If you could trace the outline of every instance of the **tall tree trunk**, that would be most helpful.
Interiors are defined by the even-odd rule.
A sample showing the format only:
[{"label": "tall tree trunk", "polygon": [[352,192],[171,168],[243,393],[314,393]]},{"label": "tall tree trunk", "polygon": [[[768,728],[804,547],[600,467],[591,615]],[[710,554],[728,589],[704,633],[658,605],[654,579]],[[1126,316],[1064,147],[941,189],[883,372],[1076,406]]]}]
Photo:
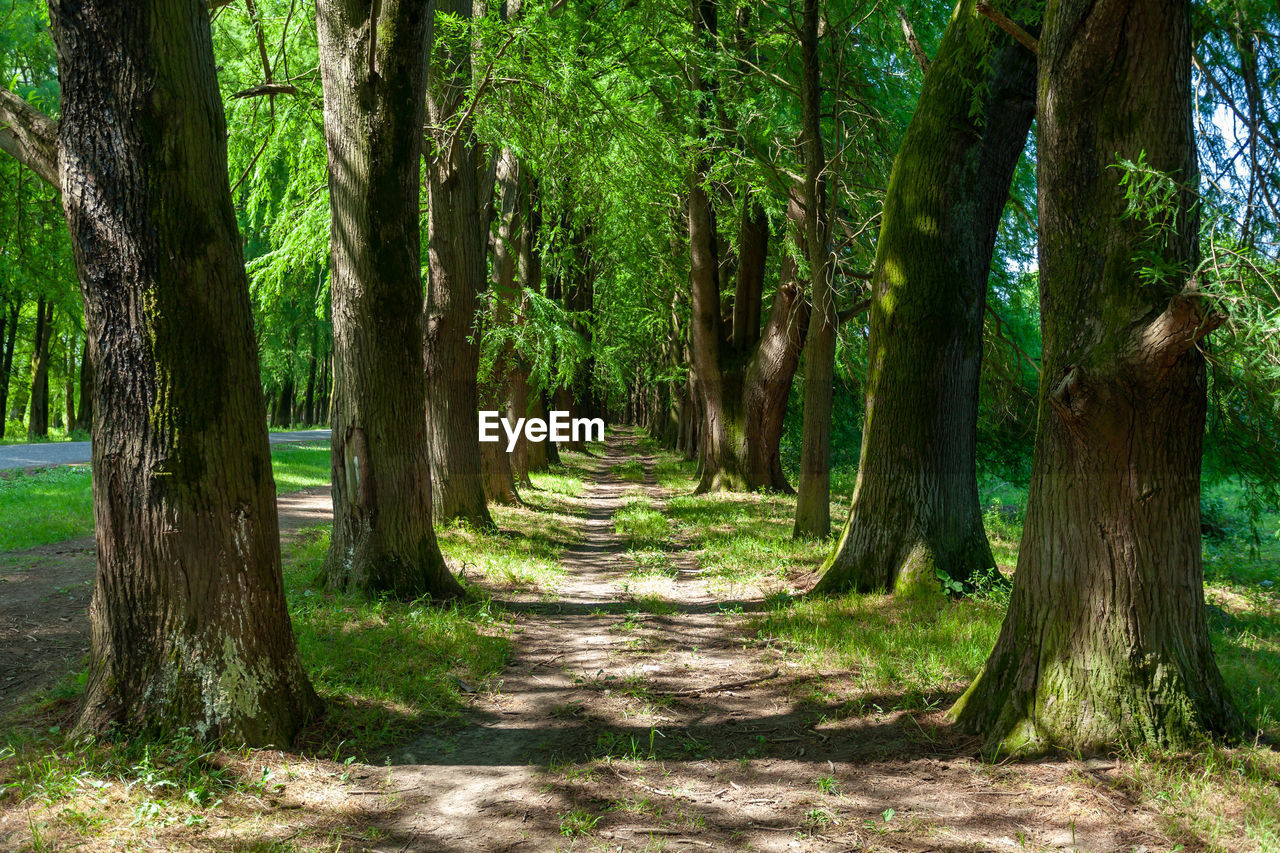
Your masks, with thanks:
[{"label": "tall tree trunk", "polygon": [[315,401],[317,365],[318,328],[314,320],[312,320],[312,331],[308,359],[308,376],[304,394],[303,409],[303,417],[305,424],[309,426],[315,424]]},{"label": "tall tree trunk", "polygon": [[812,309],[804,346],[805,377],[800,476],[793,536],[824,538],[830,533],[830,483],[831,437],[835,347],[838,318],[831,278],[828,243],[826,164],[821,133],[821,91],[819,87],[818,26],[819,0],[804,0],[801,40],[801,61],[802,131],[805,162],[804,196],[805,214],[804,238],[811,279]]},{"label": "tall tree trunk", "polygon": [[5,437],[7,425],[7,410],[10,378],[18,318],[16,301],[8,304],[8,311],[0,314],[0,440]]},{"label": "tall tree trunk", "polygon": [[89,348],[88,339],[86,338],[81,355],[79,375],[79,384],[80,392],[78,412],[76,416],[76,429],[88,433],[92,428],[93,417],[92,394],[93,379],[94,373]]},{"label": "tall tree trunk", "polygon": [[272,427],[287,428],[293,423],[293,399],[295,394],[294,381],[291,375],[286,375],[280,390],[278,400],[272,419]]},{"label": "tall tree trunk", "polygon": [[[503,330],[515,324],[520,304],[520,264],[522,225],[522,169],[513,151],[503,148],[497,155],[495,182],[497,197],[497,234],[493,246],[493,267],[495,275],[492,323]],[[516,480],[521,476],[524,483],[528,482],[521,436],[514,451],[508,453],[505,440],[482,446],[486,498],[491,502],[510,505],[519,503]],[[517,378],[518,369],[514,348],[508,338],[495,358],[492,377],[482,391],[484,409],[497,410],[513,425],[526,413],[512,411],[512,390]],[[517,462],[521,470],[517,475]]]},{"label": "tall tree trunk", "polygon": [[64,405],[66,430],[68,434],[72,433],[76,428],[75,382],[77,373],[75,356],[74,337],[70,337],[65,343]]},{"label": "tall tree trunk", "polygon": [[[691,367],[698,377],[695,386],[700,398],[702,433],[699,451],[701,462],[697,492],[746,489],[747,485],[733,450],[732,425],[741,422],[739,389],[732,390],[726,399],[726,387],[737,383],[723,381],[724,360],[720,294],[720,267],[716,243],[716,226],[713,208],[705,187],[711,164],[709,152],[703,150],[696,155],[688,180],[688,222],[690,254],[691,327],[690,331]],[[699,145],[710,146],[711,98],[715,91],[714,81],[705,76],[698,63],[690,65],[689,72],[694,87],[699,93]],[[694,33],[705,51],[716,50],[717,26],[717,5],[715,0],[693,0]]]},{"label": "tall tree trunk", "polygon": [[81,1],[50,4],[61,86],[60,187],[84,299],[94,376],[93,484],[98,568],[91,610],[91,660],[79,728],[91,730],[191,730],[203,738],[285,746],[320,706],[299,661],[283,593],[275,499],[249,293],[227,176],[225,122],[216,81],[208,13],[203,3]]},{"label": "tall tree trunk", "polygon": [[[1206,393],[1205,364],[1198,342],[1221,321],[1196,291],[1198,170],[1191,116],[1191,3],[1187,0],[1057,0],[1047,6],[1040,48],[1038,126],[1041,292],[1044,356],[1036,450],[1024,532],[1009,610],[987,665],[951,712],[963,728],[982,734],[990,750],[1034,752],[1055,748],[1088,753],[1122,743],[1188,747],[1205,734],[1238,732],[1240,723],[1211,652],[1203,602],[1199,494]],[[1178,182],[1174,202],[1152,220],[1129,212],[1119,159],[1138,161]],[[1141,257],[1160,259],[1144,276]]]},{"label": "tall tree trunk", "polygon": [[[549,446],[553,443],[547,441],[525,443],[526,448],[527,470],[531,473],[546,471],[551,463],[548,451]],[[547,415],[540,389],[533,388],[528,391],[528,417],[545,419]]]},{"label": "tall tree trunk", "polygon": [[424,595],[445,600],[463,591],[444,563],[432,526],[432,498],[426,427],[426,399],[421,377],[422,356],[419,185],[427,57],[431,34],[430,5],[408,0],[386,0],[374,5],[357,0],[319,0],[317,17],[324,95],[331,212],[331,285],[334,332],[334,388],[331,450],[334,527],[325,570],[328,584],[411,599]]},{"label": "tall tree trunk", "polygon": [[47,438],[49,425],[49,390],[48,381],[50,340],[53,333],[53,304],[41,296],[37,304],[35,337],[33,343],[31,388],[29,398],[28,439]]},{"label": "tall tree trunk", "polygon": [[[470,125],[454,126],[470,77],[470,44],[468,35],[433,50],[427,90],[427,117],[430,135],[426,174],[429,202],[429,276],[425,314],[425,369],[428,404],[428,428],[435,517],[441,521],[461,518],[484,530],[494,527],[485,499],[478,428],[479,397],[478,392],[479,348],[474,326],[478,295],[486,280],[487,225],[479,209],[477,144]],[[472,0],[438,0],[437,14],[451,13],[469,21],[472,16]]]},{"label": "tall tree trunk", "polygon": [[[983,527],[976,478],[976,447],[983,318],[991,260],[999,222],[1034,113],[1036,57],[977,12],[975,0],[964,0],[954,15],[923,84],[917,109],[898,152],[885,202],[873,279],[866,413],[857,483],[848,520],[816,591],[823,593],[939,587],[938,571],[966,586],[997,571]],[[974,109],[975,92],[981,92],[980,109]]]},{"label": "tall tree trunk", "polygon": [[18,317],[22,310],[22,300],[15,298],[9,305],[8,320],[5,324],[6,334],[4,338],[4,351],[0,355],[0,438],[5,438],[5,430],[9,423],[9,380],[13,378],[13,350],[18,341]]}]

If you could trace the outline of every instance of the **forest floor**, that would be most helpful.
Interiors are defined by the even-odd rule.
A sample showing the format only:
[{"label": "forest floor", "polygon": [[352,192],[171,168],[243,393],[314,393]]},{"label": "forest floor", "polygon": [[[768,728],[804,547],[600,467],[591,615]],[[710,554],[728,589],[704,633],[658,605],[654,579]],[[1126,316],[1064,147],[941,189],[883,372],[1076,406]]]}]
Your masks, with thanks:
[{"label": "forest floor", "polygon": [[[888,597],[860,597],[841,612],[787,600],[811,584],[817,548],[787,544],[763,550],[739,531],[786,525],[787,497],[689,496],[689,471],[630,432],[618,432],[597,456],[572,455],[565,473],[525,496],[530,506],[495,513],[505,531],[485,543],[506,553],[486,563],[472,530],[441,530],[442,545],[467,582],[490,598],[451,618],[395,603],[360,604],[305,588],[306,606],[290,605],[303,656],[333,711],[291,751],[134,750],[111,758],[90,749],[0,754],[0,842],[0,849],[104,849],[459,851],[641,850],[868,851],[1076,850],[1129,851],[1266,849],[1276,765],[1266,764],[1261,799],[1235,799],[1220,764],[1207,769],[1182,756],[1173,763],[1214,776],[1209,796],[1125,758],[990,763],[977,757],[978,742],[951,728],[944,714],[988,649],[999,606],[943,602],[895,609]],[[74,667],[83,647],[85,581],[92,576],[91,541],[39,548],[42,599],[31,589],[13,612],[38,646],[54,649],[21,691]],[[282,510],[284,528],[310,527],[326,516],[322,493],[299,493],[306,519]],[[303,530],[286,561],[286,586],[325,541]],[[37,713],[38,724],[65,725],[71,699]],[[893,650],[851,664],[840,642]],[[1175,796],[1202,798],[1210,824],[1189,818]],[[315,613],[327,605],[346,621],[317,626]],[[1234,827],[1246,818],[1263,827],[1245,842]],[[367,684],[366,668],[402,668]],[[973,647],[958,665],[956,646]]]}]

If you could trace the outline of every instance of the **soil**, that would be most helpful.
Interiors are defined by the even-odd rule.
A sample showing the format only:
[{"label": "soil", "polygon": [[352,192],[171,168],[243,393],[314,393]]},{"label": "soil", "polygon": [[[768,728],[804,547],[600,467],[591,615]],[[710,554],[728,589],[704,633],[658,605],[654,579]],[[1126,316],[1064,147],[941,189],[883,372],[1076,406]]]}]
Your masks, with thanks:
[{"label": "soil", "polygon": [[[861,697],[874,712],[850,714],[844,698],[858,693],[847,671],[813,671],[747,634],[752,613],[765,607],[761,596],[726,602],[711,595],[693,554],[676,544],[673,589],[662,606],[634,600],[627,588],[633,567],[611,517],[628,497],[641,492],[660,506],[665,496],[653,478],[654,459],[637,456],[633,438],[612,436],[602,456],[592,461],[594,481],[580,500],[583,539],[562,556],[568,574],[552,600],[517,599],[501,603],[514,612],[515,652],[499,683],[476,692],[466,726],[430,733],[369,764],[352,765],[322,790],[294,790],[300,802],[264,817],[258,842],[296,843],[318,810],[360,829],[323,849],[395,851],[706,850],[800,851],[950,851],[1021,849],[1168,850],[1175,848],[1158,813],[1128,795],[1120,762],[1059,760],[996,766],[976,759],[977,742],[956,734],[941,715],[954,696],[938,697],[936,712],[889,711],[898,697]],[[86,539],[4,556],[0,617],[0,697],[8,701],[74,667],[87,646],[85,616],[92,575],[92,542]],[[315,490],[281,500],[281,528],[290,531],[325,518],[326,493]],[[617,462],[636,457],[645,463],[644,483],[625,482],[608,473]],[[215,832],[205,839],[247,850]]]}]

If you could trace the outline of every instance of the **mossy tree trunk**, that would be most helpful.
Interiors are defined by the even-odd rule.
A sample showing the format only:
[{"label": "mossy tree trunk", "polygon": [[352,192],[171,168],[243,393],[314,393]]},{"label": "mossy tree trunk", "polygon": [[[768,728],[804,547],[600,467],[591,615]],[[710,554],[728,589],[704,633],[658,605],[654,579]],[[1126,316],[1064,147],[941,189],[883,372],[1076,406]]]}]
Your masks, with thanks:
[{"label": "mossy tree trunk", "polygon": [[86,730],[170,731],[186,727],[202,738],[284,747],[320,707],[297,655],[283,591],[275,497],[248,286],[227,175],[225,119],[217,86],[208,11],[202,3],[85,1],[50,4],[61,86],[61,119],[57,135],[61,193],[82,289],[94,372],[93,483],[98,569],[90,613],[92,654],[79,727]]},{"label": "mossy tree trunk", "polygon": [[422,370],[422,294],[419,215],[422,132],[430,19],[423,3],[389,0],[373,5],[355,0],[320,0],[317,19],[324,91],[331,213],[331,276],[334,372],[331,451],[334,528],[325,571],[328,584],[411,599],[426,595],[443,600],[462,593],[440,553],[432,525],[432,502]]},{"label": "mossy tree trunk", "polygon": [[886,198],[874,269],[865,420],[859,469],[850,513],[816,593],[939,587],[938,570],[963,585],[995,574],[996,567],[983,527],[976,478],[977,423],[983,320],[990,266],[999,222],[1034,113],[1035,56],[977,12],[975,0],[962,0],[924,80],[917,108],[897,154]]},{"label": "mossy tree trunk", "polygon": [[[1192,121],[1190,0],[1055,0],[1047,5],[1040,49],[1038,128],[1043,365],[1036,450],[1025,527],[1010,605],[997,643],[980,675],[951,712],[963,728],[984,735],[989,751],[1036,752],[1054,748],[1090,753],[1121,743],[1186,747],[1209,733],[1232,733],[1240,722],[1212,656],[1203,603],[1199,494],[1206,397],[1205,360],[1197,344],[1219,321],[1196,292],[1198,170]],[[1144,163],[1178,183],[1174,201],[1149,220],[1127,213],[1120,158]],[[1144,275],[1137,257],[1160,258],[1153,275]]]},{"label": "mossy tree trunk", "polygon": [[[435,519],[442,521],[464,519],[484,530],[495,527],[486,503],[479,437],[479,344],[475,326],[477,299],[486,282],[487,220],[482,216],[477,142],[469,122],[458,124],[472,71],[469,35],[433,45],[427,88],[427,122],[426,181],[429,198],[429,276],[425,314],[425,364],[429,439]],[[469,21],[472,16],[472,0],[441,0],[435,4],[436,14],[452,14]]]}]

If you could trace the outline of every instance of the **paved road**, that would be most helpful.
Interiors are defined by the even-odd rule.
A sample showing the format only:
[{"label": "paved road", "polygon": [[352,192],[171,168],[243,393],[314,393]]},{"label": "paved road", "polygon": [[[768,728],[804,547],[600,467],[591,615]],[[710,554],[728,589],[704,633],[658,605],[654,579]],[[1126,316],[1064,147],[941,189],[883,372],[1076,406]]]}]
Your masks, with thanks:
[{"label": "paved road", "polygon": [[[35,444],[0,446],[0,470],[35,467],[46,467],[77,464],[89,464],[91,457],[91,442],[58,442]],[[270,443],[277,444],[329,440],[330,429],[316,429],[285,432],[270,432]]]}]

